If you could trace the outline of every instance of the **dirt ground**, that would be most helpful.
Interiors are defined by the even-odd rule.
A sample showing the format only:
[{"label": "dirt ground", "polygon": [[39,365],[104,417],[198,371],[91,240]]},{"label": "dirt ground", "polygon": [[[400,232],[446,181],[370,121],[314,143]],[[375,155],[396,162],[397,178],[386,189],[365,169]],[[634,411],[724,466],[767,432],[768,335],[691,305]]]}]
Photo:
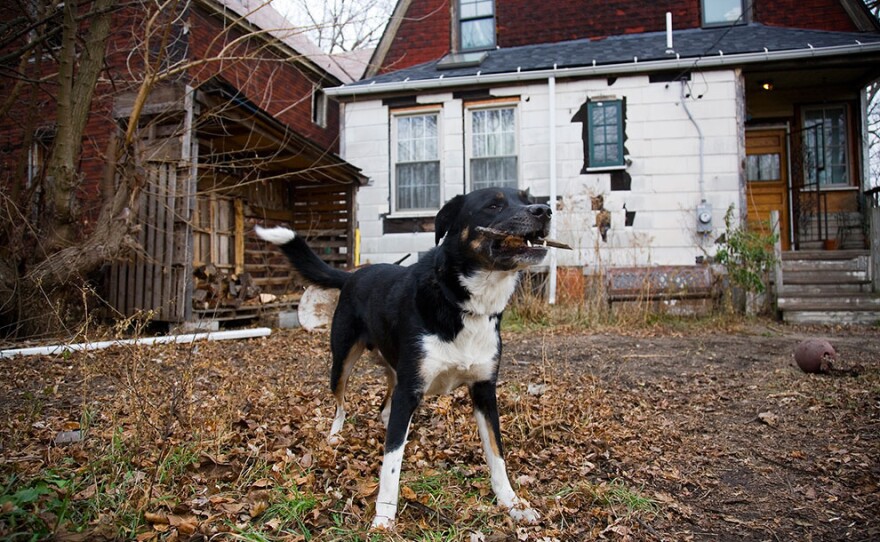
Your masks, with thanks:
[{"label": "dirt ground", "polygon": [[[405,458],[397,538],[411,540],[816,540],[880,540],[880,334],[874,329],[794,328],[760,322],[726,332],[699,328],[647,330],[624,334],[575,330],[506,333],[499,396],[509,474],[516,488],[543,516],[538,526],[518,527],[494,506],[468,399],[462,389],[447,397],[427,398],[415,418]],[[68,356],[7,359],[0,366],[0,475],[6,496],[0,496],[0,538],[15,539],[25,529],[52,533],[61,540],[137,539],[142,540],[358,540],[377,537],[367,532],[374,504],[383,432],[377,414],[384,386],[379,369],[362,359],[350,386],[349,416],[340,445],[326,443],[334,405],[327,389],[328,334],[282,330],[265,339],[79,353]],[[802,339],[828,338],[840,356],[831,375],[806,375],[793,364],[792,350]],[[73,484],[35,500],[15,502],[13,497],[49,474]],[[280,513],[282,504],[305,494],[311,503],[298,515]],[[61,431],[81,431],[82,441],[66,444],[57,440]],[[58,499],[69,501],[63,514],[51,507]]]}]

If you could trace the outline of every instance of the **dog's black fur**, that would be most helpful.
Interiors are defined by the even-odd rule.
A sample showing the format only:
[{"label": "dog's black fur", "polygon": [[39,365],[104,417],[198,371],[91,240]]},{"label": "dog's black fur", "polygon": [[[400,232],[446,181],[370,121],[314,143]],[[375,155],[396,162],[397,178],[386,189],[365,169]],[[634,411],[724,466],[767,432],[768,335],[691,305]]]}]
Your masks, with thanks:
[{"label": "dog's black fur", "polygon": [[512,492],[504,467],[495,391],[501,350],[500,329],[501,314],[515,286],[519,270],[542,261],[548,249],[540,244],[548,232],[551,212],[549,206],[535,203],[526,191],[492,187],[452,198],[438,213],[435,220],[435,247],[410,267],[377,263],[351,273],[329,267],[311,251],[304,240],[287,229],[257,230],[259,236],[277,243],[303,278],[316,286],[341,290],[331,329],[332,368],[330,385],[337,401],[337,417],[330,435],[334,439],[343,422],[345,386],[355,361],[365,349],[378,351],[386,368],[389,389],[382,407],[388,430],[374,527],[390,527],[394,520],[402,452],[412,415],[425,393],[443,393],[462,384],[469,387],[498,502],[508,507],[513,517],[534,523],[538,515]]}]

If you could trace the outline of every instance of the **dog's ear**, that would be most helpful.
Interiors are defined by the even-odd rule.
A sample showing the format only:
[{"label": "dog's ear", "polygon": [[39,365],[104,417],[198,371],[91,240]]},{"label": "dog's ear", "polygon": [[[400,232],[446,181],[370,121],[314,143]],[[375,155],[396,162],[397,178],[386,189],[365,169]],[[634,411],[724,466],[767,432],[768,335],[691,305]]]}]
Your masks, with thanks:
[{"label": "dog's ear", "polygon": [[531,203],[534,203],[534,198],[531,196],[530,191],[530,187],[520,191],[523,198],[527,201]]},{"label": "dog's ear", "polygon": [[446,234],[454,223],[463,206],[465,198],[463,195],[457,195],[443,206],[437,214],[435,220],[435,245],[438,245],[440,241]]}]

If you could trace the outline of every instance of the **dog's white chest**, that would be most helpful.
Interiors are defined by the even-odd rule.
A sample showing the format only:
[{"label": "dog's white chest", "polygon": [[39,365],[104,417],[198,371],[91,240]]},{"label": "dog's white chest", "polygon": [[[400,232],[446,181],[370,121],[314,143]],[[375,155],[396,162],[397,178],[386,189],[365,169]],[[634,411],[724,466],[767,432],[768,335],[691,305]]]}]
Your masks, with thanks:
[{"label": "dog's white chest", "polygon": [[496,332],[496,317],[480,315],[465,315],[463,328],[452,341],[444,341],[435,335],[423,335],[422,342],[424,354],[420,371],[427,395],[446,394],[460,385],[487,380],[493,376],[498,360],[499,338]]}]

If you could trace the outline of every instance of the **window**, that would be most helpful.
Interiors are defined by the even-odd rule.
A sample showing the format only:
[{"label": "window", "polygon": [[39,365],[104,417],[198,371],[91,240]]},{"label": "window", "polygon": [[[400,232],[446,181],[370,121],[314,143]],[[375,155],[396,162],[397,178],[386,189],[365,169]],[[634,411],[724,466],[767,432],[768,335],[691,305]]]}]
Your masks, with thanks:
[{"label": "window", "polygon": [[323,91],[316,86],[313,90],[312,99],[312,121],[319,126],[326,127],[326,122],[327,98]]},{"label": "window", "polygon": [[738,24],[742,24],[746,23],[743,6],[743,0],[702,0],[702,26],[724,26]]},{"label": "window", "polygon": [[471,143],[470,150],[469,171],[471,190],[501,186],[516,188],[518,184],[517,161],[516,110],[513,106],[504,108],[478,109],[470,110],[470,139]]},{"label": "window", "polygon": [[807,185],[817,184],[821,187],[835,185],[849,185],[847,126],[846,108],[842,105],[807,109],[804,114],[804,133],[803,142],[804,146],[805,180]]},{"label": "window", "polygon": [[26,187],[29,188],[42,179],[46,168],[50,151],[54,142],[54,129],[49,128],[45,128],[37,131],[34,136],[28,155]]},{"label": "window", "polygon": [[495,48],[495,31],[494,0],[460,0],[458,13],[459,17],[460,51],[487,49]]},{"label": "window", "polygon": [[588,135],[589,145],[588,168],[603,168],[624,166],[624,134],[622,101],[615,100],[611,101],[588,101]]},{"label": "window", "polygon": [[779,153],[768,153],[764,154],[755,154],[747,156],[747,173],[748,181],[752,182],[757,181],[780,181],[782,177],[781,174],[781,162]]},{"label": "window", "polygon": [[392,149],[394,165],[394,186],[392,190],[393,208],[394,212],[408,212],[424,210],[436,210],[440,208],[441,199],[440,186],[440,160],[438,120],[439,114],[434,112],[393,116],[392,129]]}]

